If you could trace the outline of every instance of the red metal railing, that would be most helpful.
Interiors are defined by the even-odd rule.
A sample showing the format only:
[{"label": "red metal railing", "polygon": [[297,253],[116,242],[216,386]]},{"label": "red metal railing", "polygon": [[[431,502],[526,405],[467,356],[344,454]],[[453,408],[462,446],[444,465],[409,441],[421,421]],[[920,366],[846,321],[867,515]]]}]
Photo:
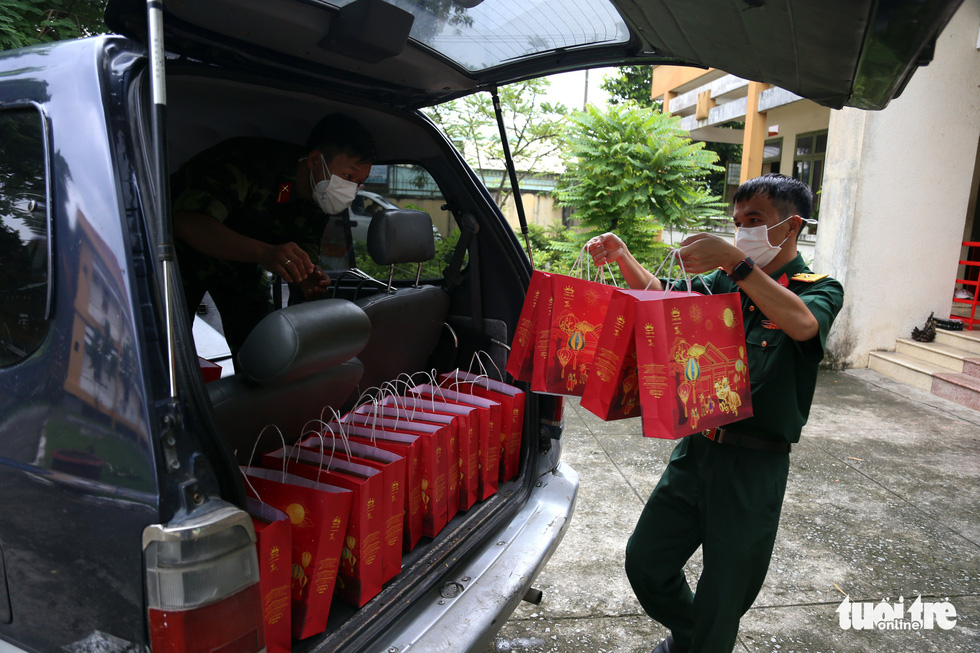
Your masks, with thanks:
[{"label": "red metal railing", "polygon": [[[964,305],[968,315],[950,315],[951,319],[955,319],[964,322],[964,327],[969,330],[980,324],[980,316],[977,312],[977,307],[980,302],[980,242],[972,242],[964,241],[959,262],[962,278],[956,278],[956,289],[953,300],[954,304]],[[961,290],[966,292],[961,294]]]}]

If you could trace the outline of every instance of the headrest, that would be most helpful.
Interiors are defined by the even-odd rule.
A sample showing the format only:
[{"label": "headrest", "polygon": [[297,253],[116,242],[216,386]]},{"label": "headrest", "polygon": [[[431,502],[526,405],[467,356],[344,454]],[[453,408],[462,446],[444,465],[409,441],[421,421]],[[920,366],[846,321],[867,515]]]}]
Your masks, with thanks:
[{"label": "headrest", "polygon": [[356,356],[366,345],[371,329],[369,317],[356,305],[343,299],[323,299],[291,306],[267,315],[252,331],[245,340],[238,354],[239,369],[250,381],[265,385],[288,382],[338,365]]},{"label": "headrest", "polygon": [[382,211],[372,219],[368,231],[367,241],[368,251],[373,260],[380,265],[387,265],[407,263],[421,263],[432,259],[435,254],[435,248],[432,221],[429,215],[424,211],[404,209]]}]

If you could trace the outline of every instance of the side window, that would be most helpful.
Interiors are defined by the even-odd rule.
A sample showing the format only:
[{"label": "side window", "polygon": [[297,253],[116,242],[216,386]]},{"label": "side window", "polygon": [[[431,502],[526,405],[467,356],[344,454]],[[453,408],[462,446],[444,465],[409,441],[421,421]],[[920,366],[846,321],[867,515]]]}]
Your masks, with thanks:
[{"label": "side window", "polygon": [[0,366],[7,366],[25,359],[41,344],[48,330],[48,236],[44,132],[41,114],[34,108],[0,109]]},{"label": "side window", "polygon": [[[388,280],[388,267],[376,265],[368,254],[367,243],[368,228],[373,217],[384,210],[396,208],[423,210],[432,218],[435,243],[435,259],[423,264],[422,277],[426,279],[439,279],[450,258],[460,234],[451,213],[442,208],[446,201],[437,183],[424,167],[412,164],[373,165],[369,178],[359,192],[349,210],[354,247],[354,257],[357,267],[379,279]],[[398,265],[395,270],[395,280],[416,280],[417,265]]]}]

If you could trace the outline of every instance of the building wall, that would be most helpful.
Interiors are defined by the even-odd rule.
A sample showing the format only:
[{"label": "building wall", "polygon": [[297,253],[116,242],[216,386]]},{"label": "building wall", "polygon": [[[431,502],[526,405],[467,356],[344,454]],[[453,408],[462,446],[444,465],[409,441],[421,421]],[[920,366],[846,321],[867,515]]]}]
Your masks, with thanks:
[{"label": "building wall", "polygon": [[966,1],[938,39],[933,63],[917,71],[902,95],[881,112],[865,112],[853,109],[832,112],[821,211],[821,220],[813,270],[830,274],[845,283],[845,304],[828,344],[829,361],[838,365],[866,367],[870,350],[894,349],[896,337],[907,337],[913,326],[922,324],[931,311],[944,318],[949,315],[958,259],[971,196],[980,139],[980,56],[978,45],[980,2]]},{"label": "building wall", "polygon": [[804,100],[776,108],[767,112],[767,124],[770,129],[778,125],[778,136],[783,139],[780,167],[780,172],[788,176],[792,175],[794,159],[796,136],[799,134],[828,129],[831,110],[808,100]]},{"label": "building wall", "polygon": [[[562,209],[551,194],[525,192],[521,194],[525,214],[528,224],[535,224],[545,228],[555,222],[561,223]],[[516,232],[520,233],[518,214],[514,200],[511,195],[507,200],[502,210],[508,222]]]}]

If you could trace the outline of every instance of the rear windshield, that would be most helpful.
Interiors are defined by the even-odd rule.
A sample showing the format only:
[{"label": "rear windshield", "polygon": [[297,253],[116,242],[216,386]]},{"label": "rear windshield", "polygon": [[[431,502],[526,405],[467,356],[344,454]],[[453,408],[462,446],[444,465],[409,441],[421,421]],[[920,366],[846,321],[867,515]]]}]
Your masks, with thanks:
[{"label": "rear windshield", "polygon": [[[584,46],[623,43],[629,40],[629,30],[609,0],[527,0],[517,3],[436,0],[388,0],[393,4],[413,14],[415,18],[410,35],[412,39],[436,51],[467,71],[479,71],[541,53]],[[333,4],[341,7],[353,0],[334,0]]]}]

